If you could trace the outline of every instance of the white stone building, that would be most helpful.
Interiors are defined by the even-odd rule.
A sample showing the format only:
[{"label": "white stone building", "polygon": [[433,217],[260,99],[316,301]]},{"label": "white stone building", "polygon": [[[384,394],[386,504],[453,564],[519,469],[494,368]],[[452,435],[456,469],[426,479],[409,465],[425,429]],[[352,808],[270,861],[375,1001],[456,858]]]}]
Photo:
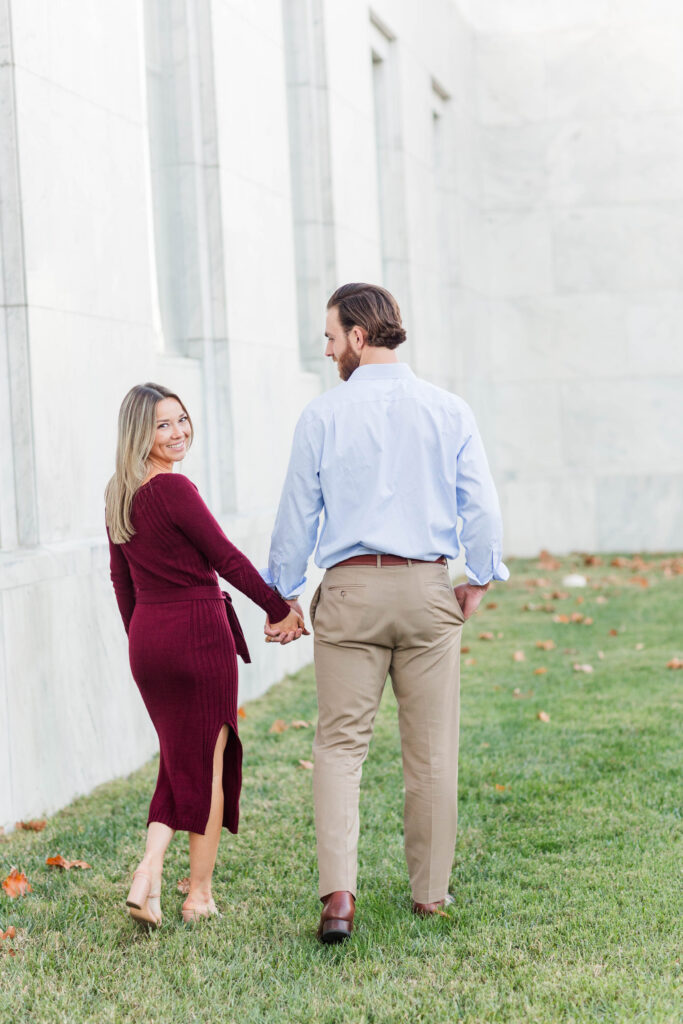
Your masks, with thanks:
[{"label": "white stone building", "polygon": [[[151,378],[179,390],[194,414],[199,436],[186,468],[237,545],[263,564],[295,419],[304,403],[334,381],[321,357],[324,302],[335,285],[348,280],[382,281],[398,296],[410,334],[402,355],[418,373],[462,394],[477,412],[501,494],[508,554],[529,554],[538,550],[683,548],[683,402],[683,9],[677,0],[349,0],[64,0],[0,0],[0,690],[0,824],[54,810],[94,784],[137,767],[156,746],[128,669],[126,643],[111,591],[103,529],[103,487],[112,470],[116,411],[130,385]],[[242,677],[243,700],[311,658],[310,640],[277,651],[258,644],[262,613],[238,602],[256,657]]]}]

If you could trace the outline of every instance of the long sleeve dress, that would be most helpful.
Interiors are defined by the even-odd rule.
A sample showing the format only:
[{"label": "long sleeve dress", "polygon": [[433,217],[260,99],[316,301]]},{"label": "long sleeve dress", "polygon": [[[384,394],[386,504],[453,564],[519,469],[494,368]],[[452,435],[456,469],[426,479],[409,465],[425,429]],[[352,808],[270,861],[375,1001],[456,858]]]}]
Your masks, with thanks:
[{"label": "long sleeve dress", "polygon": [[222,724],[230,726],[223,766],[224,827],[237,832],[241,781],[242,750],[237,729],[237,665],[235,644],[226,613],[226,604],[217,583],[216,572],[260,606],[275,623],[288,615],[290,607],[264,583],[256,568],[227,538],[198,493],[194,484],[182,474],[160,473],[141,487],[134,496],[131,516],[135,534],[126,544],[110,544],[111,576],[120,612],[128,635],[131,670],[160,740],[159,780],[150,806],[148,822],[159,821],[174,829],[204,833],[210,812],[214,750]]}]

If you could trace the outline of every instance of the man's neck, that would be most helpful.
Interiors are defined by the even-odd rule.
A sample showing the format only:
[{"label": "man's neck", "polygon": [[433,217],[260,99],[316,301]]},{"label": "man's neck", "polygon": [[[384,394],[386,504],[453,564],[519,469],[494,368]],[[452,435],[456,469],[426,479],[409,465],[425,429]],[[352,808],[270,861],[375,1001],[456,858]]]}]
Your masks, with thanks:
[{"label": "man's neck", "polygon": [[399,362],[396,351],[385,347],[373,346],[365,344],[361,352],[360,361],[359,365],[380,364],[387,364]]}]

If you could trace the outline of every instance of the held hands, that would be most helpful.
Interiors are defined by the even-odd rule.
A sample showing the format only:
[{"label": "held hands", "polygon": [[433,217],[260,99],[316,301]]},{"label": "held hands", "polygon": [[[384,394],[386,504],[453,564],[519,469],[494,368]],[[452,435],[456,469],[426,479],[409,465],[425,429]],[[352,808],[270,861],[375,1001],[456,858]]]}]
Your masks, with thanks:
[{"label": "held hands", "polygon": [[459,585],[454,588],[454,593],[463,613],[465,620],[469,619],[477,609],[489,584],[481,586],[468,583]]},{"label": "held hands", "polygon": [[299,603],[295,599],[288,602],[291,610],[288,616],[279,622],[272,625],[267,617],[264,629],[266,643],[279,643],[283,645],[298,639],[303,635],[311,635],[305,626],[303,612]]}]

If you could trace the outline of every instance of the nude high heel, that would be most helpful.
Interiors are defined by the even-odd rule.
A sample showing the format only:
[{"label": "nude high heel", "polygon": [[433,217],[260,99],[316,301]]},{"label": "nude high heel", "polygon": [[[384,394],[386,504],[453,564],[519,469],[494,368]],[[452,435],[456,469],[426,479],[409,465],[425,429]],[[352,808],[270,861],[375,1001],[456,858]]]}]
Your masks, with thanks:
[{"label": "nude high heel", "polygon": [[161,912],[155,914],[149,904],[149,899],[160,899],[160,893],[152,895],[150,891],[151,887],[151,878],[145,872],[138,870],[133,874],[133,881],[126,902],[131,917],[137,922],[148,926],[159,927],[161,923]]}]

